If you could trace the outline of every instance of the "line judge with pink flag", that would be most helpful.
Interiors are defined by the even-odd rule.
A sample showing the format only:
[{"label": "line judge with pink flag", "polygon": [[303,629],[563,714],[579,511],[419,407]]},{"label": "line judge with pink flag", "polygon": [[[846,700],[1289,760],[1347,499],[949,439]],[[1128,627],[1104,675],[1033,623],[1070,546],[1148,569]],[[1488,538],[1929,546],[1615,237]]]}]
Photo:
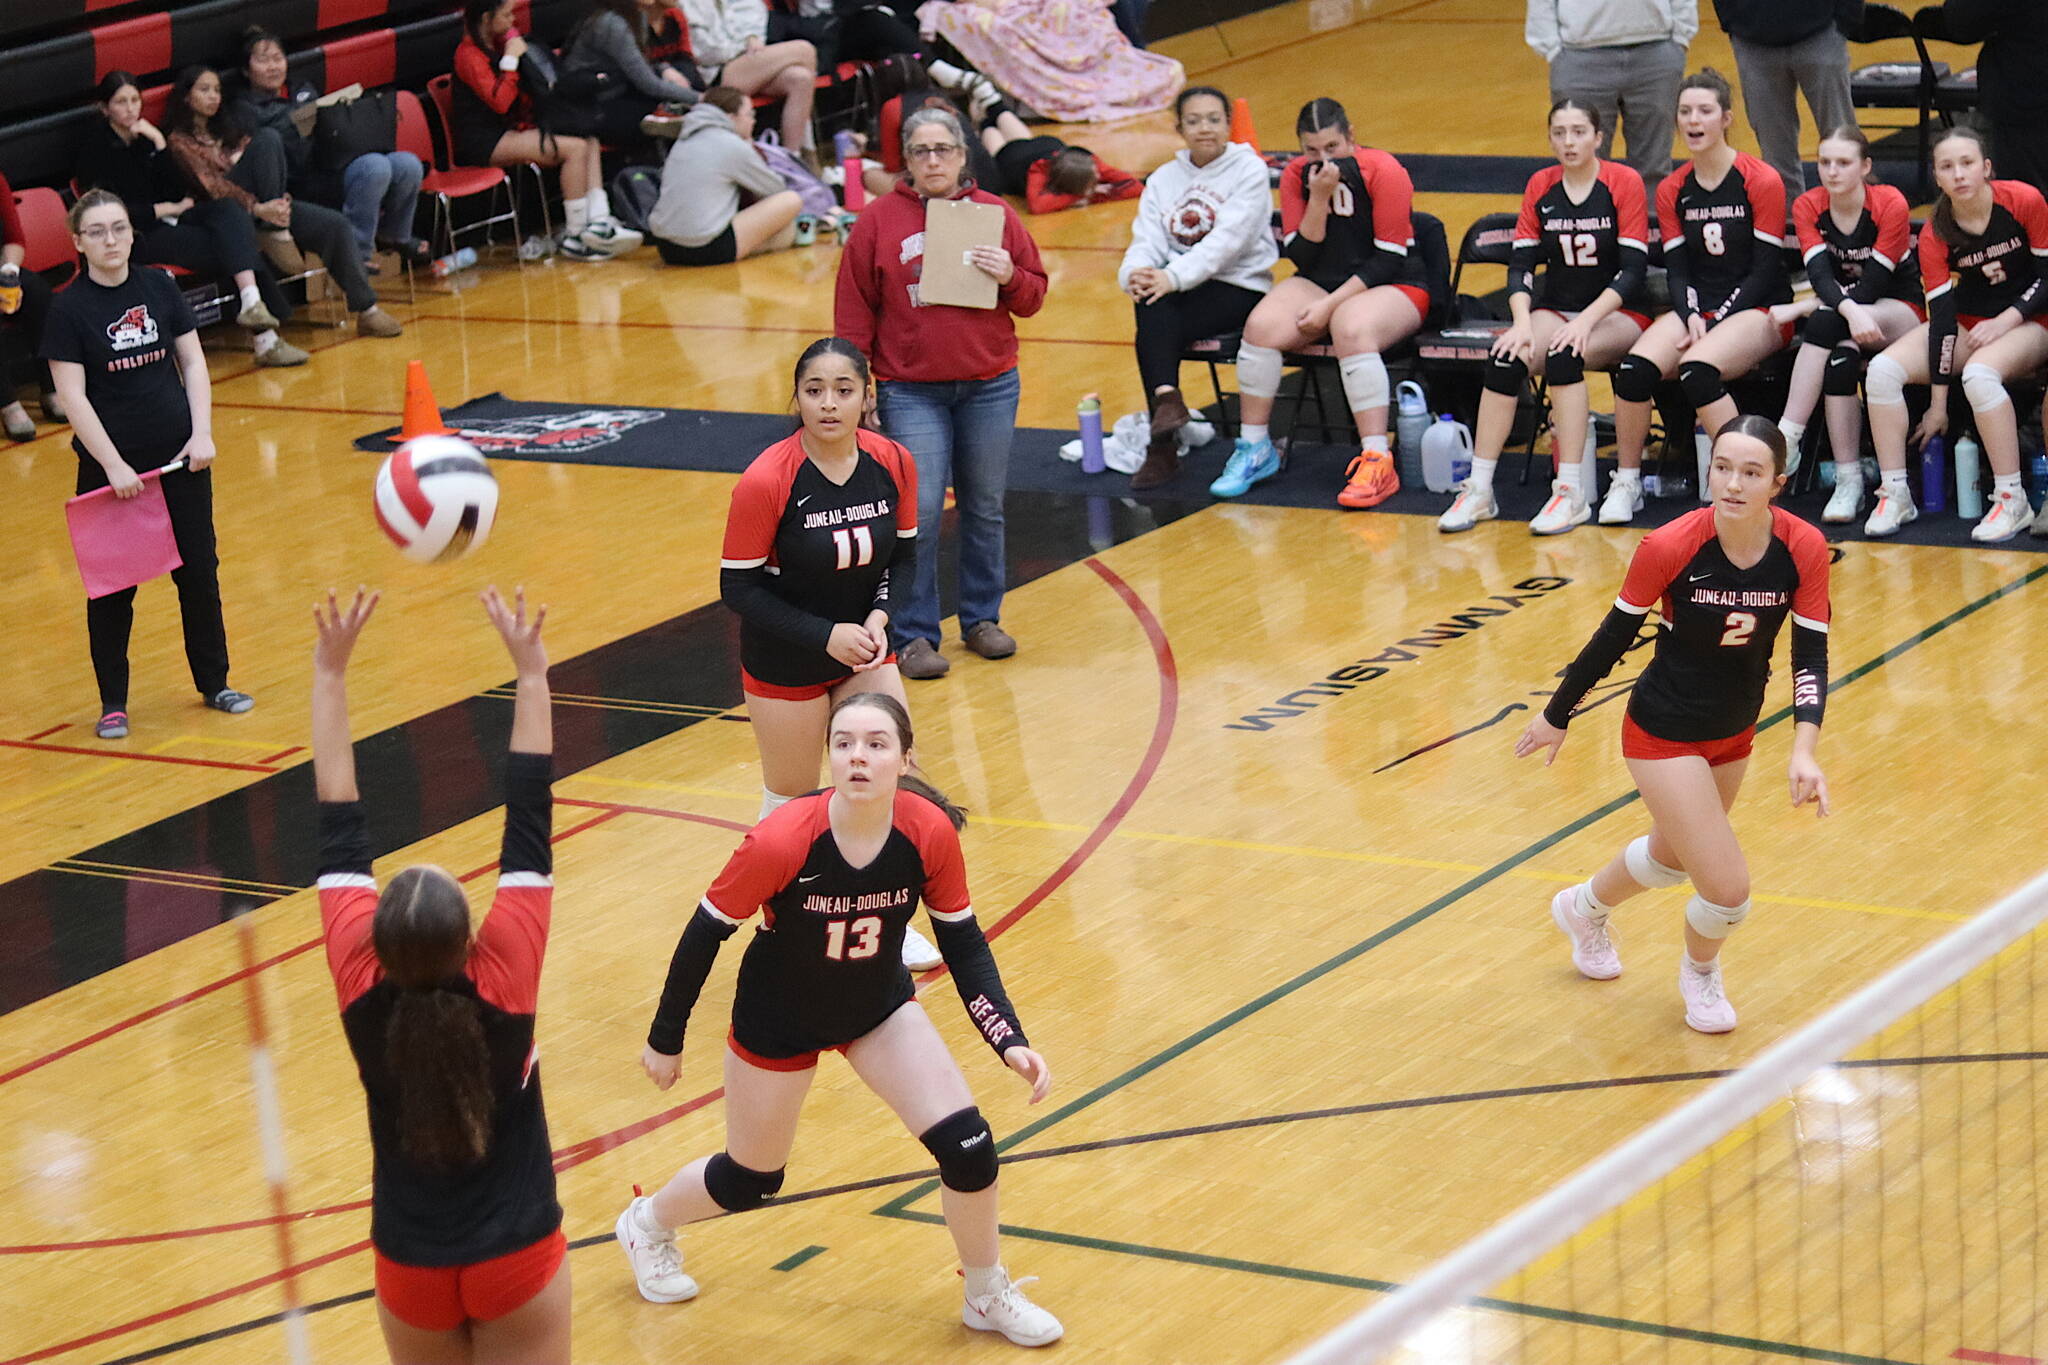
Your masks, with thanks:
[{"label": "line judge with pink flag", "polygon": [[[129,266],[135,233],[122,199],[97,189],[83,195],[70,211],[69,225],[87,270],[54,299],[42,349],[73,429],[73,447],[79,457],[77,493],[111,487],[113,497],[130,500],[144,491],[144,473],[165,470],[159,478],[182,565],[170,572],[179,596],[185,645],[193,680],[205,706],[236,715],[252,709],[253,698],[228,686],[229,660],[219,592],[210,467],[215,458],[208,368],[190,309],[170,277],[159,270]],[[88,599],[87,621],[92,659],[100,696],[99,738],[127,737],[128,647],[136,589],[132,587]],[[164,468],[182,459],[182,470]]]}]

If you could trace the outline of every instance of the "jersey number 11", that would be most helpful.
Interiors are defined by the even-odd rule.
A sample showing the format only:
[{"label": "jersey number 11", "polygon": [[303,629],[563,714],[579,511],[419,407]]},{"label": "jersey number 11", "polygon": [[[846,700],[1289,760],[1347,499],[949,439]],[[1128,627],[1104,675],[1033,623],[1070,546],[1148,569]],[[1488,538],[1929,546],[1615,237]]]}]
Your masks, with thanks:
[{"label": "jersey number 11", "polygon": [[844,570],[854,566],[867,566],[873,559],[873,542],[870,527],[858,526],[854,528],[833,530],[832,534],[837,553],[836,569]]}]

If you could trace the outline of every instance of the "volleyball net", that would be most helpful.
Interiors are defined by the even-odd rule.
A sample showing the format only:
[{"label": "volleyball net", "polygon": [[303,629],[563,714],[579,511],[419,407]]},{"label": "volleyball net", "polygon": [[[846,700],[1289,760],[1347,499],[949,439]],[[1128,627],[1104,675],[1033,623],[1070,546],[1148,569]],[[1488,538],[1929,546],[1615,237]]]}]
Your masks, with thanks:
[{"label": "volleyball net", "polygon": [[1903,963],[1293,1356],[1287,1365],[1549,1365],[1813,1360],[1865,1365],[2048,1365],[2048,1204],[2041,1196],[2048,1144],[2048,880],[2046,873]]}]

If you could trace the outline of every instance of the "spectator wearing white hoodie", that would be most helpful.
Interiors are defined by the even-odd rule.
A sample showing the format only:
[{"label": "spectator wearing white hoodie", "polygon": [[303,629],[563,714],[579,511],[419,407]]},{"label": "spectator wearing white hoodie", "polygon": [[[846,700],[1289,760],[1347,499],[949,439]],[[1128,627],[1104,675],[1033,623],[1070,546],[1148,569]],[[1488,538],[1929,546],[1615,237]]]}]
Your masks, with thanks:
[{"label": "spectator wearing white hoodie", "polygon": [[663,261],[673,265],[716,265],[792,245],[801,199],[766,162],[750,141],[755,119],[749,97],[728,86],[713,86],[685,116],[676,142],[665,159],[658,198],[649,216],[649,233]]},{"label": "spectator wearing white hoodie", "polygon": [[746,93],[784,101],[780,132],[783,145],[794,153],[810,148],[814,83],[818,70],[818,52],[811,42],[803,40],[767,42],[768,12],[764,0],[682,0],[682,9],[689,28],[693,56],[704,79]]},{"label": "spectator wearing white hoodie", "polygon": [[1146,460],[1131,480],[1134,491],[1167,483],[1178,470],[1178,431],[1191,416],[1178,387],[1180,357],[1192,342],[1241,330],[1254,307],[1272,286],[1272,272],[1278,253],[1271,229],[1272,201],[1267,164],[1251,146],[1229,142],[1230,105],[1224,94],[1211,86],[1186,87],[1176,99],[1176,124],[1187,146],[1149,176],[1132,227],[1132,240],[1119,266],[1118,285],[1135,300],[1137,358],[1151,414],[1152,437]]},{"label": "spectator wearing white hoodie", "polygon": [[1609,159],[1615,130],[1623,131],[1626,154],[1614,156],[1636,170],[1648,186],[1654,187],[1673,169],[1672,150],[1676,104],[1689,46],[1699,27],[1698,0],[1527,0],[1525,40],[1549,65],[1551,100],[1576,99],[1597,110],[1605,134],[1598,154]]}]

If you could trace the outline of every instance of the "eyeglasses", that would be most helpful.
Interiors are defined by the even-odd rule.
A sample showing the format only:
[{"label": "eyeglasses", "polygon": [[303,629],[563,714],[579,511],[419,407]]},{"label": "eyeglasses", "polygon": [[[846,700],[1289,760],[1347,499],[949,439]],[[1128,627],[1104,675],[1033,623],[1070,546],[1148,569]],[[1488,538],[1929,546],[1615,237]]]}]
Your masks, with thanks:
[{"label": "eyeglasses", "polygon": [[96,242],[117,241],[127,238],[132,235],[132,224],[124,221],[116,223],[95,225],[82,229],[79,235],[87,240]]},{"label": "eyeglasses", "polygon": [[944,160],[963,150],[962,145],[958,143],[912,145],[906,149],[906,154],[910,159],[935,161]]}]

